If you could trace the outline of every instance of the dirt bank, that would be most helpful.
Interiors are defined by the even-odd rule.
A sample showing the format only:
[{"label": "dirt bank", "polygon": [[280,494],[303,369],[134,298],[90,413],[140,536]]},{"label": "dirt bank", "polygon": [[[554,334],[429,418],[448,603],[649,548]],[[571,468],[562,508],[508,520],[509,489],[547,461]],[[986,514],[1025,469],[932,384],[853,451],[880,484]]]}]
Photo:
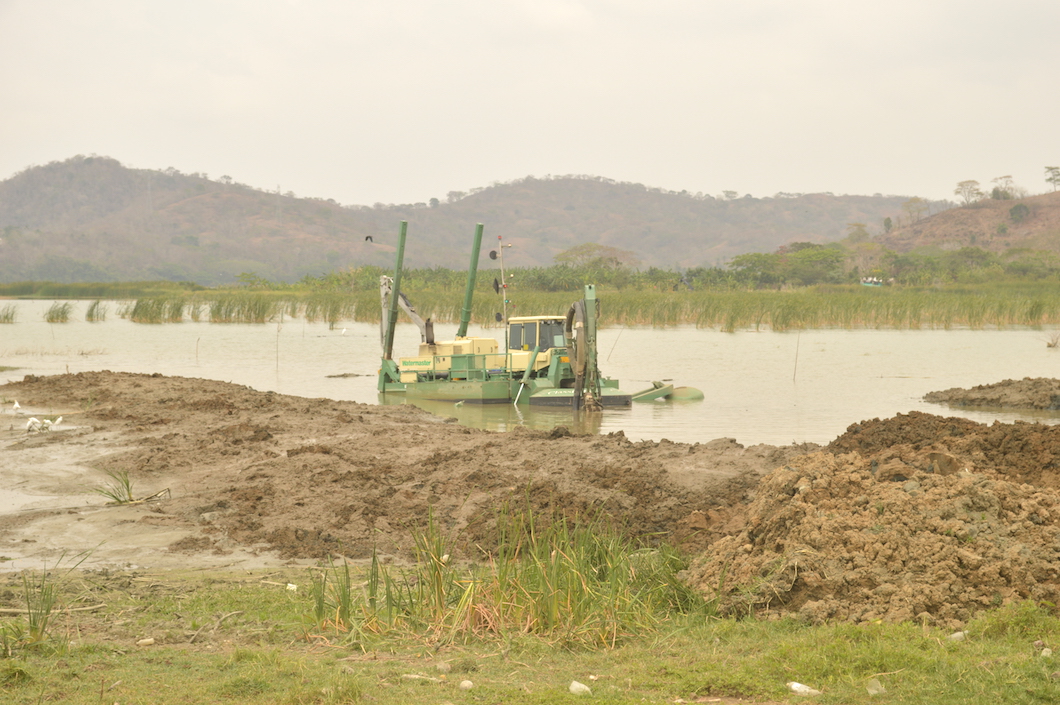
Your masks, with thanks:
[{"label": "dirt bank", "polygon": [[977,386],[970,389],[956,388],[928,393],[924,397],[925,401],[959,407],[1011,408],[1016,409],[1060,410],[1060,379],[1048,378],[1025,378],[1021,380],[1006,380],[997,383]]},{"label": "dirt bank", "polygon": [[[808,449],[761,446],[745,448],[726,438],[695,445],[629,441],[620,434],[576,437],[564,431],[494,433],[465,428],[412,407],[384,407],[321,399],[296,398],[215,381],[122,373],[97,372],[26,379],[0,388],[0,399],[19,400],[24,416],[14,417],[9,401],[0,420],[0,471],[20,493],[52,496],[27,509],[0,517],[0,555],[54,559],[64,552],[92,550],[92,562],[151,565],[259,565],[277,560],[318,559],[330,554],[364,559],[374,549],[399,556],[410,550],[413,530],[424,527],[430,515],[467,556],[493,540],[496,514],[506,505],[559,515],[601,515],[632,535],[675,541],[695,550],[720,537],[750,499],[750,491],[764,474]],[[110,482],[104,472],[128,473],[136,497],[169,489],[169,500],[132,507],[103,507],[105,499],[90,490]],[[48,433],[27,434],[24,420],[31,414],[63,414],[62,425]]]},{"label": "dirt bank", "polygon": [[687,577],[731,613],[797,614],[810,621],[916,620],[957,628],[978,611],[1016,599],[1057,601],[1060,595],[1060,427],[1024,423],[987,425],[915,412],[890,419],[856,423],[823,451],[796,458],[763,480],[749,509],[744,530],[718,540],[696,562]]},{"label": "dirt bank", "polygon": [[[988,425],[916,412],[854,424],[827,447],[743,447],[726,438],[698,444],[631,442],[621,435],[575,436],[564,430],[497,433],[468,429],[416,409],[284,396],[219,382],[148,375],[99,372],[36,378],[0,387],[0,476],[13,507],[0,512],[0,552],[16,569],[89,549],[88,565],[170,567],[266,566],[341,555],[360,560],[375,550],[403,558],[431,515],[462,555],[475,558],[494,544],[498,511],[529,508],[541,515],[601,517],[632,536],[679,544],[698,556],[685,576],[728,613],[796,614],[809,621],[917,620],[958,628],[978,611],[1019,598],[1060,602],[1060,427],[1026,423]],[[168,499],[132,506],[109,506],[91,489],[108,483],[106,472],[127,473],[137,497],[169,489]],[[64,417],[56,429],[33,435],[24,429],[29,414]],[[14,398],[22,404],[22,417],[10,411]]]}]

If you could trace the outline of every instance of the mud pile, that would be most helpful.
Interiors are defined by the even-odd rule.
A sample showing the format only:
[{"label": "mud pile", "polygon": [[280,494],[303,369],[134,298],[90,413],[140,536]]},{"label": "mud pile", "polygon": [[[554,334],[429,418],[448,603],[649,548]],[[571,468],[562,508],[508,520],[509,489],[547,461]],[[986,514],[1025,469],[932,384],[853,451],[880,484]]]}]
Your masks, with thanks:
[{"label": "mud pile", "polygon": [[[620,433],[602,436],[518,430],[504,434],[468,429],[409,406],[392,407],[286,396],[214,381],[147,375],[95,372],[26,379],[0,388],[0,396],[65,418],[60,430],[28,435],[12,414],[0,427],[0,476],[18,490],[59,496],[58,508],[0,514],[0,554],[51,558],[84,550],[119,565],[133,553],[141,566],[182,557],[188,566],[242,556],[316,560],[329,556],[366,557],[373,551],[404,557],[431,518],[458,554],[478,559],[496,543],[498,514],[531,510],[539,517],[598,518],[644,541],[670,541],[697,556],[685,577],[729,614],[797,615],[809,621],[918,620],[957,628],[981,609],[1024,598],[1060,603],[1060,427],[1024,423],[987,425],[917,412],[854,424],[823,451],[817,446],[741,446],[729,438],[698,444],[632,442]],[[170,489],[166,501],[108,510],[90,488],[105,478],[104,471],[127,473],[139,496]]]},{"label": "mud pile", "polygon": [[[162,526],[187,532],[169,548],[190,554],[223,553],[237,548],[276,553],[283,559],[319,559],[330,555],[363,558],[375,551],[406,556],[430,519],[464,556],[479,557],[496,542],[498,515],[530,510],[546,521],[551,517],[600,518],[624,533],[651,541],[672,541],[694,550],[723,535],[763,475],[806,449],[800,447],[742,446],[727,438],[693,445],[664,442],[632,442],[619,432],[608,436],[574,435],[563,429],[494,433],[462,427],[411,406],[383,406],[287,396],[209,380],[103,372],[31,378],[0,388],[0,396],[65,413],[64,430],[32,436],[11,427],[0,453],[0,473],[41,484],[42,462],[30,468],[27,457],[77,467],[80,491],[99,483],[105,470],[128,473],[138,495],[170,488],[171,499],[144,506],[134,526]],[[18,545],[34,527],[31,516],[0,517],[0,548]],[[130,525],[113,522],[106,531],[125,532]],[[100,516],[83,513],[71,521]]]},{"label": "mud pile", "polygon": [[997,383],[977,386],[970,389],[956,388],[928,393],[924,397],[925,401],[960,407],[1010,408],[1048,410],[1060,410],[1060,380],[1051,378],[1025,378],[1021,380],[1006,380]]},{"label": "mud pile", "polygon": [[696,560],[686,577],[728,613],[795,614],[812,623],[834,620],[859,622],[916,620],[956,628],[983,609],[1017,599],[1057,601],[1060,596],[1060,497],[1056,459],[1060,450],[1060,428],[1025,423],[984,425],[964,420],[914,413],[853,425],[824,451],[795,459],[763,479],[748,510],[744,529],[717,541]]}]

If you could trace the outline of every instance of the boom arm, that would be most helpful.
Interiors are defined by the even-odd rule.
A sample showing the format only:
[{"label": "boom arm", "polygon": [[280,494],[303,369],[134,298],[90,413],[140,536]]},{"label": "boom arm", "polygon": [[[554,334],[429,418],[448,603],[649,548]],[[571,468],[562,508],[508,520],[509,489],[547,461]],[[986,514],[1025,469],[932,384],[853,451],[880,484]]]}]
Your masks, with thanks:
[{"label": "boom arm", "polygon": [[[424,320],[416,311],[405,294],[398,292],[397,299],[397,304],[420,329],[421,343],[434,344],[433,322],[429,318]],[[391,297],[393,293],[393,279],[383,274],[380,278],[380,290],[382,306],[384,312],[389,310]],[[381,332],[381,339],[385,349],[388,318],[384,317]]]},{"label": "boom arm", "polygon": [[599,303],[595,295],[595,285],[586,285],[584,299],[573,304],[567,313],[564,331],[575,377],[574,391],[572,401],[574,409],[584,409],[590,411],[598,411],[602,409],[600,402],[601,394],[601,385],[599,371],[597,365],[597,337],[596,324]]}]

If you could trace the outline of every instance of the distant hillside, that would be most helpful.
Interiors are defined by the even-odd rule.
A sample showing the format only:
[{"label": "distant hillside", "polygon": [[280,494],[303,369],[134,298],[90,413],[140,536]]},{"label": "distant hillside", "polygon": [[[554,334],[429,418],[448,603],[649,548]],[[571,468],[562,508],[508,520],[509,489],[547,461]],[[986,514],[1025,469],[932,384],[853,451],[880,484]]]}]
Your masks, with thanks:
[{"label": "distant hillside", "polygon": [[950,209],[905,225],[872,239],[886,248],[902,253],[917,249],[955,250],[964,247],[976,247],[997,253],[1020,249],[1060,251],[1060,191],[1014,200],[996,200],[988,198],[962,207]]},{"label": "distant hillside", "polygon": [[801,241],[820,243],[843,239],[850,223],[864,223],[878,231],[885,217],[898,217],[906,197],[809,195],[725,200],[666,191],[593,177],[531,178],[449,196],[448,202],[409,205],[343,206],[330,200],[308,199],[257,190],[222,177],[213,181],[202,175],[126,168],[112,158],[80,157],[28,169],[0,183],[0,281],[51,280],[63,282],[164,279],[193,281],[209,285],[232,282],[245,271],[270,279],[290,281],[340,268],[368,264],[392,266],[399,221],[409,220],[408,266],[465,268],[474,223],[484,222],[488,239],[500,235],[515,246],[505,254],[510,266],[548,266],[557,254],[577,244],[591,242],[633,251],[643,267],[682,268],[719,264],[740,253],[773,251],[787,243]]}]

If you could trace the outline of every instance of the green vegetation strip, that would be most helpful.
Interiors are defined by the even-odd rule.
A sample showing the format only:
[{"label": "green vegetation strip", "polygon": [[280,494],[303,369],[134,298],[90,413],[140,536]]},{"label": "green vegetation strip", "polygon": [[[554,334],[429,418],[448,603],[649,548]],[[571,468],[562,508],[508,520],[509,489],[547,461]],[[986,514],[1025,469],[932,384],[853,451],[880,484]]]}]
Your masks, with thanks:
[{"label": "green vegetation strip", "polygon": [[[946,329],[956,327],[974,328],[1060,325],[1060,290],[1051,285],[1012,287],[978,287],[870,289],[858,286],[812,287],[790,291],[657,291],[601,290],[602,320],[605,325],[658,326],[690,325],[727,331],[754,329],[784,330],[826,328]],[[139,299],[118,311],[120,316],[142,323],[162,323],[204,318],[216,323],[265,323],[300,317],[310,321],[325,321],[333,326],[342,321],[376,322],[381,314],[377,291],[342,293],[244,292],[211,294],[207,292],[164,298]],[[526,292],[514,297],[508,315],[565,315],[574,295],[562,292]],[[459,320],[460,298],[451,291],[428,290],[417,293],[414,302],[420,315],[440,323]],[[472,319],[491,325],[502,304],[491,293],[479,295],[473,302]]]},{"label": "green vegetation strip", "polygon": [[58,570],[7,576],[0,586],[0,680],[5,702],[330,703],[568,703],[572,680],[589,686],[595,699],[618,703],[709,702],[711,698],[736,697],[759,701],[799,701],[786,684],[795,681],[821,691],[815,702],[959,703],[976,702],[1047,703],[1060,699],[1060,662],[1049,649],[1060,641],[1060,623],[1053,606],[1016,601],[984,613],[956,634],[919,624],[808,625],[789,620],[722,619],[678,581],[683,562],[671,551],[638,548],[598,527],[536,526],[527,518],[514,517],[505,524],[499,548],[474,564],[453,562],[446,551],[449,541],[431,525],[418,539],[414,563],[352,567],[344,563],[260,573],[161,573]]},{"label": "green vegetation strip", "polygon": [[[57,613],[51,625],[53,638],[0,659],[0,683],[6,703],[70,702],[265,703],[371,703],[385,705],[424,702],[569,703],[571,680],[590,685],[595,698],[617,703],[700,701],[724,696],[799,702],[784,685],[794,680],[824,692],[815,703],[869,702],[943,704],[976,702],[1047,703],[1060,699],[1060,663],[1034,642],[1058,643],[1060,623],[1047,607],[1024,603],[1002,607],[971,623],[962,641],[937,629],[908,624],[806,626],[795,622],[715,619],[703,614],[673,615],[655,631],[629,640],[616,648],[569,648],[527,634],[455,644],[424,637],[390,638],[373,651],[330,642],[305,630],[304,616],[313,603],[305,588],[310,572],[197,578],[141,573],[87,573],[76,575],[63,592],[64,604],[106,604],[101,610]],[[874,679],[887,691],[871,699],[866,690]],[[473,682],[470,691],[459,688],[464,679]]]}]

